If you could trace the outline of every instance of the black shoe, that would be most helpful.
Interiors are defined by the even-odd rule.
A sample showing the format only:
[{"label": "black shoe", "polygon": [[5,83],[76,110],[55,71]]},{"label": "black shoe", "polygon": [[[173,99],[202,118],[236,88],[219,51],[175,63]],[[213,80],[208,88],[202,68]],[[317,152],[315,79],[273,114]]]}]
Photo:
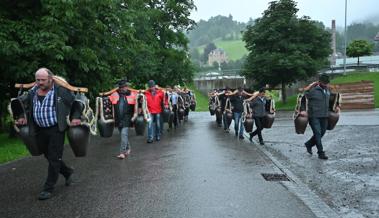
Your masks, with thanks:
[{"label": "black shoe", "polygon": [[72,177],[73,173],[72,173],[66,178],[65,183],[66,186],[71,186],[73,184],[73,180]]},{"label": "black shoe", "polygon": [[262,146],[266,144],[262,141],[258,142],[261,144],[259,145],[263,145]]},{"label": "black shoe", "polygon": [[253,135],[251,134],[250,133],[249,140],[250,142],[254,142],[253,141],[252,138],[253,140]]},{"label": "black shoe", "polygon": [[329,158],[324,154],[326,153],[320,153],[318,156],[319,159],[327,160]]},{"label": "black shoe", "polygon": [[39,193],[38,198],[38,200],[46,200],[50,198],[51,198],[52,195],[51,192],[45,191],[41,191],[43,192]]},{"label": "black shoe", "polygon": [[147,143],[153,143],[153,140],[149,140],[151,139],[147,140]]},{"label": "black shoe", "polygon": [[245,139],[244,138],[244,136],[240,135],[239,138],[241,140]]},{"label": "black shoe", "polygon": [[306,143],[305,145],[306,149],[309,154],[312,155],[313,154],[312,149],[312,147],[307,145]]}]

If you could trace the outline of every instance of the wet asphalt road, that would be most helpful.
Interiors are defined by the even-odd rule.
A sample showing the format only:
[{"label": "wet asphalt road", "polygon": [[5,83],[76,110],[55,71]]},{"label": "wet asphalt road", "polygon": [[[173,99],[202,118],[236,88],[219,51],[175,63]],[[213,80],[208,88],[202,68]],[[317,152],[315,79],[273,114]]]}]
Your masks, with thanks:
[{"label": "wet asphalt road", "polygon": [[[312,157],[307,154],[303,143],[311,137],[312,133],[309,125],[304,135],[299,135],[295,134],[294,125],[291,116],[292,112],[282,112],[278,113],[274,124],[271,129],[265,129],[263,133],[265,139],[267,143],[263,148],[273,155],[284,165],[300,178],[305,184],[319,196],[342,217],[347,218],[375,218],[379,217],[379,110],[357,110],[353,111],[342,111],[341,117],[335,129],[331,131],[327,131],[322,140],[326,154],[330,157],[328,161],[320,161],[315,154]],[[313,152],[316,153],[315,147]]]},{"label": "wet asphalt road", "polygon": [[46,201],[38,201],[37,196],[42,187],[47,171],[47,164],[43,157],[30,157],[0,166],[0,218],[37,217],[152,217],[257,217],[273,218],[282,217],[316,217],[309,208],[282,184],[293,182],[269,182],[264,180],[260,173],[277,173],[278,169],[257,147],[246,140],[241,141],[235,138],[233,132],[227,134],[215,126],[214,117],[210,117],[208,113],[192,113],[189,121],[174,131],[166,132],[159,143],[146,144],[145,137],[134,136],[134,130],[130,131],[131,135],[132,153],[128,159],[120,160],[115,158],[119,148],[119,138],[118,131],[111,139],[93,138],[86,158],[74,158],[70,148],[66,147],[64,158],[67,164],[75,168],[75,185],[65,188],[63,176],[58,182],[53,198]]}]

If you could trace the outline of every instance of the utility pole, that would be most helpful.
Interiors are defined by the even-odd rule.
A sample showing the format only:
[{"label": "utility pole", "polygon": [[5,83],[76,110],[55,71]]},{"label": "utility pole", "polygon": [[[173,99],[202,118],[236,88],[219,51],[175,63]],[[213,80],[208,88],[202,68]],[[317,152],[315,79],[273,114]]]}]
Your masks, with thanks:
[{"label": "utility pole", "polygon": [[343,75],[346,75],[346,59],[347,43],[347,0],[345,0],[345,18],[344,35],[344,54],[343,67],[344,65]]}]

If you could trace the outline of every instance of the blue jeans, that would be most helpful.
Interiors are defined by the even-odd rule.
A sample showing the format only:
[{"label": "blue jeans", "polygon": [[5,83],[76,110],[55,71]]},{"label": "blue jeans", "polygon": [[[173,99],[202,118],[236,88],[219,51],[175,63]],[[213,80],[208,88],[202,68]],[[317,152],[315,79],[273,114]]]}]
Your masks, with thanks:
[{"label": "blue jeans", "polygon": [[130,148],[129,144],[128,135],[128,127],[123,127],[120,132],[121,138],[120,150],[120,154],[123,153],[124,153]]},{"label": "blue jeans", "polygon": [[153,140],[155,136],[156,139],[160,139],[161,131],[160,132],[161,126],[161,119],[160,114],[151,114],[151,118],[149,122],[148,123],[148,140]]},{"label": "blue jeans", "polygon": [[234,121],[235,127],[234,126],[235,132],[236,136],[237,135],[239,130],[239,136],[242,137],[243,135],[244,130],[244,126],[242,120],[241,121],[242,115],[242,113],[240,112],[235,112],[233,113],[234,117]]},{"label": "blue jeans", "polygon": [[328,123],[328,118],[322,118],[310,117],[309,119],[309,123],[313,132],[313,136],[304,144],[310,147],[316,146],[318,150],[318,154],[320,154],[324,153],[322,144],[321,139],[324,135],[326,131]]}]

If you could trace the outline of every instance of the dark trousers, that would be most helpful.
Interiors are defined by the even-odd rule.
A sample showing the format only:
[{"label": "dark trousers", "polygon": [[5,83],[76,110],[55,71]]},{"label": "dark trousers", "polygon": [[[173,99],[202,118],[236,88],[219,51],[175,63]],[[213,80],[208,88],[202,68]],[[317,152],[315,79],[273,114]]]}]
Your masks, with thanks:
[{"label": "dark trousers", "polygon": [[260,142],[262,143],[263,141],[262,133],[263,127],[263,119],[265,118],[261,117],[254,117],[254,121],[256,126],[256,130],[251,133],[250,132],[251,137],[255,137],[253,136],[258,135],[259,141]]},{"label": "dark trousers", "polygon": [[305,143],[306,146],[311,147],[316,146],[318,150],[318,154],[320,154],[324,153],[322,144],[321,139],[324,135],[326,131],[328,123],[328,118],[320,118],[310,117],[309,119],[309,123],[313,132],[313,136]]},{"label": "dark trousers", "polygon": [[[173,121],[174,127],[177,127],[178,125],[178,108],[176,104],[174,105],[172,105],[172,110],[174,115],[173,117]],[[171,124],[169,127],[170,128],[172,128]]]},{"label": "dark trousers", "polygon": [[223,113],[222,117],[223,116],[222,118],[224,130],[227,130],[229,127],[227,122],[226,113],[223,111],[222,115]]},{"label": "dark trousers", "polygon": [[62,159],[63,152],[64,146],[65,133],[58,130],[58,126],[52,126],[54,127],[42,128],[38,128],[37,133],[37,142],[40,146],[45,157],[48,161],[49,164],[48,169],[48,175],[46,181],[44,185],[44,190],[49,192],[53,191],[54,187],[57,181],[60,173],[66,178],[70,176],[73,170],[66,165]]}]

